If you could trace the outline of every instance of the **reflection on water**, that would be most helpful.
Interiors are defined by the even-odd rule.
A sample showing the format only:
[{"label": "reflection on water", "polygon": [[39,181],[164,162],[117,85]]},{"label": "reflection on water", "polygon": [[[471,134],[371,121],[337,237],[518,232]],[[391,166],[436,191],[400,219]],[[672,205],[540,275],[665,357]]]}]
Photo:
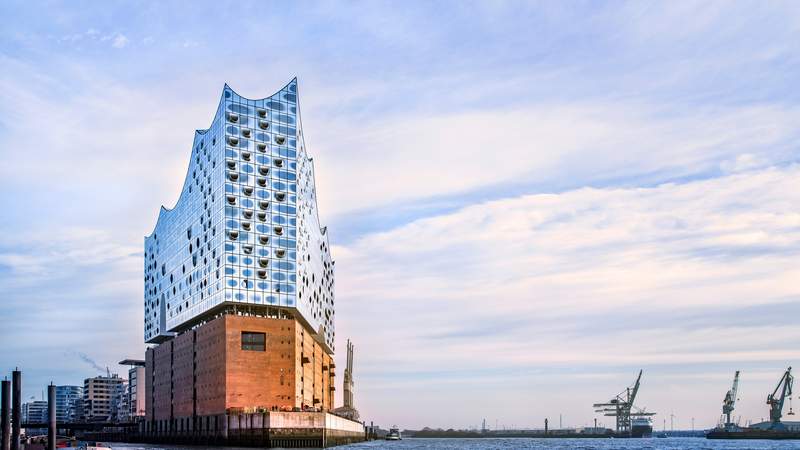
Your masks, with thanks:
[{"label": "reflection on water", "polygon": [[[783,441],[741,440],[737,441],[709,440],[701,438],[633,439],[535,439],[517,438],[495,439],[491,438],[473,439],[411,439],[399,441],[375,441],[336,447],[340,450],[379,449],[414,450],[420,449],[431,450],[515,449],[580,450],[638,449],[647,450],[751,450],[800,449],[800,441]],[[111,443],[112,450],[197,450],[204,447]],[[220,450],[245,450],[237,447],[214,447]]]}]

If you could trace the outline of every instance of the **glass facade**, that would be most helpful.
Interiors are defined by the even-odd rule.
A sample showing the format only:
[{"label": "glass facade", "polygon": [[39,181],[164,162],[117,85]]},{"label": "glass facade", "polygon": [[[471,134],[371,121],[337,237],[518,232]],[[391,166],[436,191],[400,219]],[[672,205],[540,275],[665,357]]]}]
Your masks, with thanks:
[{"label": "glass facade", "polygon": [[334,276],[326,229],[320,226],[317,211],[313,163],[306,153],[299,112],[296,78],[273,96],[256,100],[243,98],[226,85],[211,127],[195,133],[187,176],[178,203],[171,209],[161,209],[154,231],[145,240],[145,342],[161,342],[225,305],[258,305],[290,310],[307,324],[332,350],[334,334]]}]

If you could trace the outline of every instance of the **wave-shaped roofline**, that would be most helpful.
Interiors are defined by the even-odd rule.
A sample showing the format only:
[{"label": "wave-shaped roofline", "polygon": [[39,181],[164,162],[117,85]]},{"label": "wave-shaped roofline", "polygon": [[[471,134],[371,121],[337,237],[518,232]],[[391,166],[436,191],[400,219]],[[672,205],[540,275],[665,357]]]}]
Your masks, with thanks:
[{"label": "wave-shaped roofline", "polygon": [[[243,99],[251,101],[264,101],[277,95],[293,83],[297,84],[297,77],[295,76],[287,83],[271,95],[262,98],[254,99],[243,96],[237,92],[226,83],[224,83],[223,89],[218,103],[218,107],[214,114],[211,124],[208,128],[195,130],[189,162],[187,166],[184,183],[178,198],[170,209],[162,204],[155,224],[150,234],[145,236],[145,241],[153,236],[157,230],[163,216],[173,211],[181,202],[186,191],[187,183],[189,183],[188,176],[195,154],[198,137],[203,136],[211,129],[216,119],[220,108],[224,103],[226,90]],[[298,114],[299,116],[299,100],[298,102]],[[299,93],[297,93],[299,99]]]}]

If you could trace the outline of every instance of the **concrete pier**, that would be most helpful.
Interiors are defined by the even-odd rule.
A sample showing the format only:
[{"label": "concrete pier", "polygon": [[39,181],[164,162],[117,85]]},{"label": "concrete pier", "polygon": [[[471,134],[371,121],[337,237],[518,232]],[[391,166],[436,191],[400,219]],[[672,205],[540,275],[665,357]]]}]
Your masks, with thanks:
[{"label": "concrete pier", "polygon": [[366,441],[366,430],[362,423],[324,412],[286,412],[270,411],[258,413],[232,413],[210,416],[201,416],[168,420],[141,422],[139,431],[134,433],[87,433],[85,439],[110,442],[116,441],[164,444],[228,446],[271,448],[275,447],[292,448],[321,448]]},{"label": "concrete pier", "polygon": [[0,391],[0,415],[2,415],[2,419],[0,423],[0,434],[2,435],[2,439],[0,442],[0,450],[10,450],[11,432],[10,409],[11,411],[11,382],[8,380],[2,380],[2,383]]},{"label": "concrete pier", "polygon": [[12,427],[10,450],[20,450],[20,438],[21,416],[21,385],[22,381],[21,376],[21,371],[15,369],[12,373],[12,409],[11,413]]},{"label": "concrete pier", "polygon": [[47,446],[48,450],[56,450],[56,388],[52,383],[47,387],[48,395],[48,442]]}]

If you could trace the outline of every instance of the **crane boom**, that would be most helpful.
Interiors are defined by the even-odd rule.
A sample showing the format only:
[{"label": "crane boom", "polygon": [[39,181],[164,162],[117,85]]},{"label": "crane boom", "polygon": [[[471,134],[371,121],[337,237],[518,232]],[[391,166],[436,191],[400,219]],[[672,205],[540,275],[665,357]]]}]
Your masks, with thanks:
[{"label": "crane boom", "polygon": [[725,427],[732,427],[731,414],[734,410],[737,397],[740,371],[736,370],[734,378],[732,388],[726,393],[723,404],[723,413],[726,417]]},{"label": "crane boom", "polygon": [[596,413],[600,413],[607,416],[616,418],[616,429],[617,433],[621,433],[630,434],[632,430],[632,417],[642,418],[651,416],[655,414],[633,406],[640,386],[643,370],[640,370],[635,383],[607,402],[593,404]]},{"label": "crane boom", "polygon": [[[773,392],[768,395],[766,403],[770,406],[770,412],[771,428],[776,429],[781,429],[785,427],[780,421],[782,414],[783,406],[786,398],[792,395],[793,376],[791,374],[791,366],[784,373]],[[789,414],[793,414],[791,410]]]},{"label": "crane boom", "polygon": [[629,405],[633,405],[640,386],[641,376],[642,378],[643,369],[640,369],[640,371],[637,378],[635,383],[631,391],[629,399]]}]

